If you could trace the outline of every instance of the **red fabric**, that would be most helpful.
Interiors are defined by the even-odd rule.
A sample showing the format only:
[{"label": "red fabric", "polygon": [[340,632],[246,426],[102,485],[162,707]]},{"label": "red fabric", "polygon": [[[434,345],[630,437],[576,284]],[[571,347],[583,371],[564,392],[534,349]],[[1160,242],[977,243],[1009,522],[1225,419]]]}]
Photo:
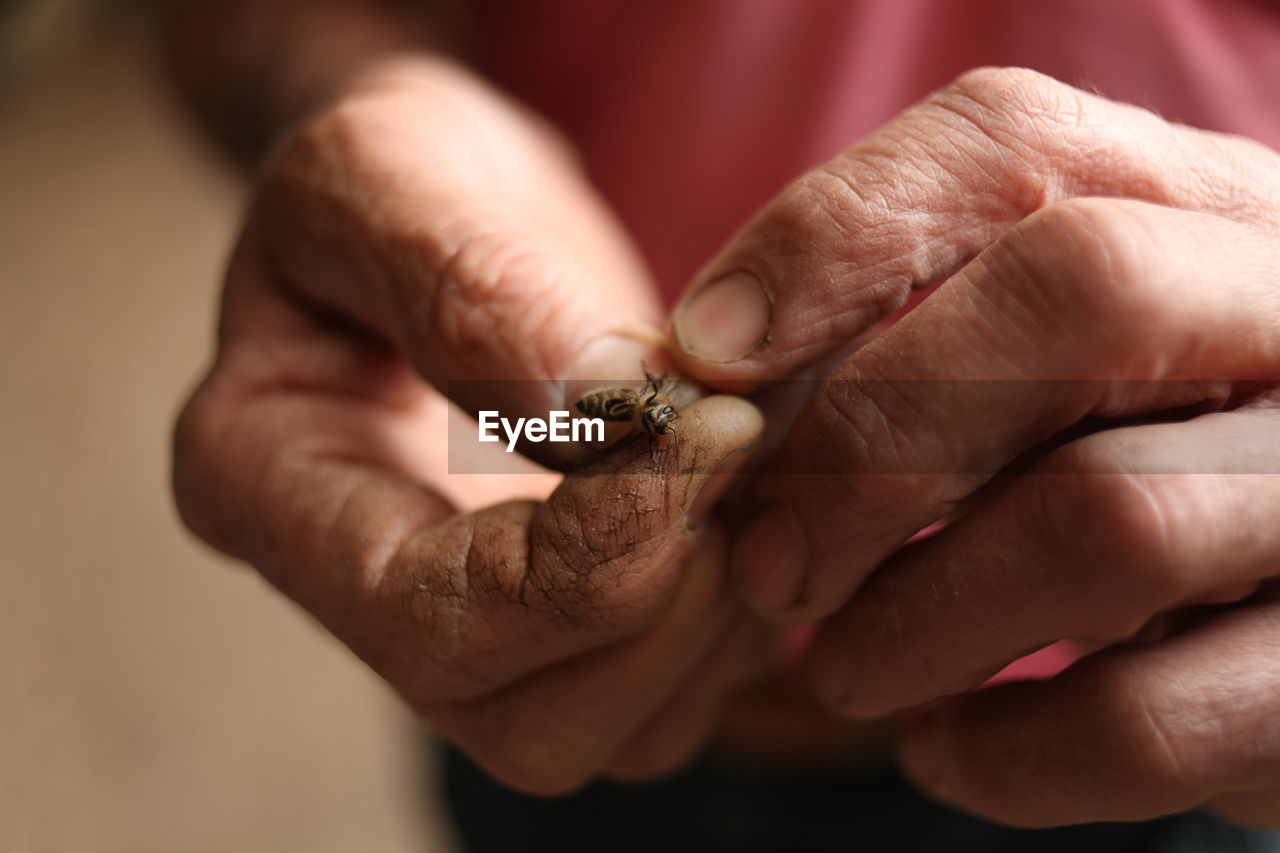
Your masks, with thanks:
[{"label": "red fabric", "polygon": [[1196,126],[1243,133],[1280,148],[1280,3],[1269,0],[650,0],[477,0],[481,60],[498,81],[564,127],[580,146],[594,177],[635,235],[669,299],[679,294],[696,269],[761,205],[793,177],[856,141],[918,98],[967,69],[984,65],[1023,65]]},{"label": "red fabric", "polygon": [[[1073,84],[1154,109],[1166,117],[1196,126],[1245,134],[1280,149],[1280,2],[1265,0],[591,0],[477,0],[482,62],[497,81],[562,126],[579,145],[593,177],[633,232],[669,300],[678,296],[694,273],[747,218],[791,179],[864,136],[914,101],[968,69],[985,65],[1030,67]],[[1009,666],[996,680],[1048,675],[1059,670],[1076,656],[1069,645],[1059,643]],[[794,637],[797,652],[808,637],[803,631]]]}]

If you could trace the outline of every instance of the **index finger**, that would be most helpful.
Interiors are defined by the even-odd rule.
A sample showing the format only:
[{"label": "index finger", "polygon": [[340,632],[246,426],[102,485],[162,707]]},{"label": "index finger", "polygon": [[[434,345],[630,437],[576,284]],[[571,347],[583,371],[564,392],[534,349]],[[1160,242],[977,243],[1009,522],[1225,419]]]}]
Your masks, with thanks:
[{"label": "index finger", "polygon": [[748,402],[723,396],[704,399],[683,410],[681,442],[655,463],[642,441],[617,450],[602,467],[569,475],[546,501],[512,501],[458,516],[445,498],[396,461],[420,443],[421,422],[415,413],[341,395],[278,389],[246,401],[245,389],[219,380],[216,374],[191,401],[177,429],[175,481],[181,507],[191,526],[223,550],[251,563],[397,688],[414,705],[481,696],[547,664],[633,634],[650,624],[676,589],[682,562],[695,544],[696,515],[727,483],[715,465],[753,443],[761,428],[760,415]]},{"label": "index finger", "polygon": [[818,619],[838,608],[886,556],[915,533],[945,516],[996,473],[1087,417],[1116,418],[1203,405],[1220,407],[1280,371],[1280,297],[1270,277],[1280,255],[1269,235],[1225,219],[1132,201],[1089,199],[1057,204],[1025,220],[900,321],[853,355],[815,394],[789,435],[765,494],[774,501],[739,541],[739,568],[752,603],[785,619]]},{"label": "index finger", "polygon": [[1066,199],[1089,196],[1130,198],[1240,218],[1272,206],[1271,186],[1257,176],[1278,173],[1273,154],[1262,146],[1170,124],[1145,109],[1108,101],[1024,69],[978,69],[933,94],[866,139],[798,179],[755,217],[701,272],[676,309],[669,333],[670,347],[682,371],[712,385],[731,388],[783,379],[839,349],[903,306],[914,289],[925,288],[951,274],[1028,215]]}]

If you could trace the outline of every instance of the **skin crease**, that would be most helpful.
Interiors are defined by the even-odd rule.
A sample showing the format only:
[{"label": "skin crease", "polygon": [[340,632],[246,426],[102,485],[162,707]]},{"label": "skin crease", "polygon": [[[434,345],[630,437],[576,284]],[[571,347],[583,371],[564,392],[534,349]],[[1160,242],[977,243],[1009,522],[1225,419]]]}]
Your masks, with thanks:
[{"label": "skin crease", "polygon": [[[217,359],[180,418],[175,445],[175,489],[185,522],[213,545],[248,562],[310,611],[394,686],[430,724],[511,785],[539,793],[562,793],[611,768],[628,777],[663,773],[691,758],[710,736],[725,700],[771,661],[778,631],[751,614],[728,592],[724,537],[705,515],[761,433],[761,415],[743,399],[713,396],[682,408],[680,444],[652,459],[643,441],[621,446],[601,466],[561,478],[517,460],[511,476],[449,475],[440,440],[449,415],[444,398],[426,381],[476,373],[519,378],[482,403],[513,413],[561,405],[562,384],[544,380],[578,368],[579,351],[602,337],[645,327],[650,298],[626,241],[617,234],[554,137],[474,79],[442,63],[403,61],[368,72],[341,101],[303,128],[270,164],[227,278]],[[422,173],[417,159],[457,159],[456,168]],[[602,277],[619,283],[611,292],[593,286]],[[505,180],[493,173],[499,161],[512,171]]]},{"label": "skin crease", "polygon": [[[1061,636],[1090,638],[1105,648],[1058,678],[952,698],[915,717],[901,745],[904,767],[927,793],[999,821],[1028,825],[1152,817],[1205,802],[1244,822],[1280,824],[1276,605],[1262,594],[1134,645],[1113,644],[1191,602],[1249,594],[1276,564],[1274,476],[1241,473],[1273,465],[1278,171],[1276,155],[1250,142],[1180,128],[1021,70],[986,70],[966,76],[784,191],[710,265],[691,291],[726,272],[748,270],[769,292],[768,342],[737,363],[704,363],[669,345],[681,369],[707,383],[772,382],[835,353],[930,282],[961,269],[916,311],[835,368],[842,380],[801,414],[757,494],[787,506],[808,541],[802,599],[771,619],[826,618],[808,665],[818,691],[840,716],[876,714],[956,694],[1028,649]],[[598,375],[615,340],[635,365],[660,320],[653,288],[627,239],[552,130],[457,66],[376,36],[399,26],[361,26],[366,43],[319,91],[285,92],[275,100],[308,108],[266,118],[270,127],[299,122],[265,169],[227,280],[215,362],[181,415],[175,439],[174,489],[185,522],[209,543],[252,564],[382,674],[427,721],[507,783],[535,792],[564,792],[601,773],[640,779],[672,770],[704,748],[732,694],[773,663],[778,632],[744,606],[726,572],[730,533],[704,511],[733,479],[707,469],[744,462],[764,426],[751,404],[724,396],[681,407],[681,452],[659,476],[642,443],[620,449],[603,470],[560,477],[524,463],[508,477],[448,474],[441,444],[449,378],[521,378],[502,399],[453,399],[462,409],[497,408],[516,417],[562,407],[570,377]],[[1225,411],[1178,424],[1116,428],[1067,444],[1000,489],[977,491],[994,471],[1085,415],[1138,415],[1209,398]],[[944,398],[911,396],[918,378],[1095,381],[1010,395],[977,381]],[[896,551],[905,538],[964,501],[969,514],[937,537]],[[376,4],[322,3],[336,33],[350,6],[379,21]],[[238,58],[210,59],[200,86],[220,96],[217,66]],[[309,80],[309,57],[287,56],[288,80]],[[818,467],[848,473],[821,478],[789,474]],[[1189,381],[1179,386],[1123,385],[1152,378]]]},{"label": "skin crease", "polygon": [[[1147,818],[1207,803],[1246,823],[1280,823],[1280,748],[1266,724],[1277,713],[1275,603],[1250,594],[1275,572],[1280,543],[1273,520],[1280,503],[1280,447],[1276,440],[1280,342],[1280,155],[1249,141],[1171,125],[1144,110],[1112,103],[1025,70],[983,69],[966,75],[782,192],[709,265],[689,294],[727,274],[751,275],[767,293],[771,318],[765,343],[734,363],[703,361],[679,313],[670,338],[682,368],[707,383],[768,382],[820,360],[900,306],[909,294],[958,270],[901,321],[840,361],[793,426],[758,492],[763,522],[740,537],[735,562],[747,599],[781,624],[822,620],[806,666],[816,691],[833,713],[855,720],[919,706],[965,692],[1027,652],[1062,638],[1084,639],[1100,650],[1059,677],[945,700],[915,718],[902,743],[903,767],[927,793],[1000,822],[1032,826]],[[1242,600],[1221,615],[1162,632],[1163,617],[1189,604]],[[902,547],[909,536],[962,506],[959,521],[928,539]],[[1125,420],[1178,408],[1199,415],[1183,422],[1127,425]],[[1117,426],[1082,438],[1056,438],[1090,416]],[[800,554],[795,585],[778,580],[778,553]],[[992,474],[1015,461],[1019,467],[993,487]]]}]

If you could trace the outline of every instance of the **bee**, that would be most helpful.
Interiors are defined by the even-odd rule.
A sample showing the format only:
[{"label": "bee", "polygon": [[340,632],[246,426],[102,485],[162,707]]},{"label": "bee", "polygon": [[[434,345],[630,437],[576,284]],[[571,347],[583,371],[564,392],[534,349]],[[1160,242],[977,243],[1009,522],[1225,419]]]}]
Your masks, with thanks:
[{"label": "bee", "polygon": [[615,388],[596,391],[584,397],[574,405],[578,410],[589,417],[598,417],[606,421],[629,422],[640,426],[648,436],[650,456],[656,467],[657,461],[655,442],[657,436],[670,433],[673,437],[677,457],[679,452],[678,432],[672,423],[679,418],[679,413],[668,397],[678,384],[678,379],[667,386],[665,373],[656,378],[642,365],[647,383],[640,388]]}]

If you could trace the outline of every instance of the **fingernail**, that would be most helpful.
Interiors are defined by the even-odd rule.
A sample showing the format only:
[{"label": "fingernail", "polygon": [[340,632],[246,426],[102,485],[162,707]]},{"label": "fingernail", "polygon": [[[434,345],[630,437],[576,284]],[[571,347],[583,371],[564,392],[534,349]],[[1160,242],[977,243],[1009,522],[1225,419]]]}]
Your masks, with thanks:
[{"label": "fingernail", "polygon": [[663,365],[654,363],[659,347],[656,343],[619,335],[609,335],[589,342],[578,355],[566,378],[564,393],[565,406],[570,409],[587,394],[613,384],[638,387],[644,383],[644,363],[653,371],[661,372]]},{"label": "fingernail", "polygon": [[768,337],[771,315],[770,302],[758,278],[750,273],[736,272],[710,283],[683,302],[677,310],[674,320],[675,335],[681,348],[690,355],[708,362],[727,363],[741,360],[761,346]]},{"label": "fingernail", "polygon": [[733,451],[719,463],[716,467],[704,480],[686,512],[686,526],[691,530],[697,530],[711,510],[723,495],[733,480],[733,476],[739,472],[750,456],[750,450],[756,445],[754,441]]},{"label": "fingernail", "polygon": [[783,504],[773,503],[758,513],[735,546],[735,566],[744,595],[752,606],[765,614],[786,610],[800,598],[805,577],[807,551],[803,532],[793,512]]}]

